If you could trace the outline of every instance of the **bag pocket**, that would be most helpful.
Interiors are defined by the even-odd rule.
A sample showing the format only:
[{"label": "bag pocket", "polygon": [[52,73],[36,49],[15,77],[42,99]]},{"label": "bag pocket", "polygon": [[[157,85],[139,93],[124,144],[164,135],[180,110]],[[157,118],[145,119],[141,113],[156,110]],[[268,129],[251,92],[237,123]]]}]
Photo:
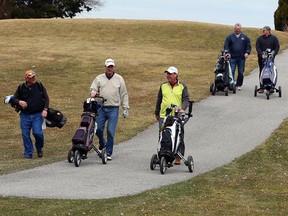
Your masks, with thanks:
[{"label": "bag pocket", "polygon": [[85,127],[79,127],[76,131],[72,139],[73,144],[86,144],[87,136],[87,128]]}]

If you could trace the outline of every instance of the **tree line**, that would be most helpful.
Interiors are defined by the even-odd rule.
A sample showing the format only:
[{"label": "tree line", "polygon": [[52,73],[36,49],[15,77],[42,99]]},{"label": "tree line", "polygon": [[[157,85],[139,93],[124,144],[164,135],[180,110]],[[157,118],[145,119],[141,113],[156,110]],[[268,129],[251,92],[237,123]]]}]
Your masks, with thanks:
[{"label": "tree line", "polygon": [[101,0],[0,0],[0,19],[4,19],[27,18],[71,18],[75,17],[79,13],[86,11],[90,11],[94,8],[102,6]]},{"label": "tree line", "polygon": [[[75,17],[79,13],[86,11],[90,11],[94,8],[103,6],[102,0],[0,0],[0,19],[30,18],[71,18]],[[274,13],[274,22],[275,30],[284,31],[288,31],[288,0],[278,0],[278,7]]]}]

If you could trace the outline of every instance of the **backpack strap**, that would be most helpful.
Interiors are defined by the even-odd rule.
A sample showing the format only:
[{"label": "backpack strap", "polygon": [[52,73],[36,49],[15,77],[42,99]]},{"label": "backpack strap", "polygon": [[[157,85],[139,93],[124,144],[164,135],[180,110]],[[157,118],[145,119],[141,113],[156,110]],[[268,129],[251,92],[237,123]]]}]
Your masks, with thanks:
[{"label": "backpack strap", "polygon": [[[41,93],[42,96],[43,94],[43,84],[42,83],[37,81],[36,84],[38,87]],[[19,85],[18,88],[19,95],[21,95],[21,93],[24,87],[25,83],[23,83]]]}]

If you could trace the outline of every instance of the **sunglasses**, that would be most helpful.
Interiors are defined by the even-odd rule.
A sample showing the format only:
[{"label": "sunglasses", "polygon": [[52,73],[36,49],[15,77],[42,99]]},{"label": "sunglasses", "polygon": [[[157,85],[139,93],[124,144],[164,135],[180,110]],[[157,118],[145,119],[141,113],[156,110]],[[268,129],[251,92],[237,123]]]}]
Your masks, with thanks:
[{"label": "sunglasses", "polygon": [[36,75],[36,72],[32,71],[34,72],[30,72],[29,75],[28,73],[26,77],[30,78],[29,77],[29,76]]}]

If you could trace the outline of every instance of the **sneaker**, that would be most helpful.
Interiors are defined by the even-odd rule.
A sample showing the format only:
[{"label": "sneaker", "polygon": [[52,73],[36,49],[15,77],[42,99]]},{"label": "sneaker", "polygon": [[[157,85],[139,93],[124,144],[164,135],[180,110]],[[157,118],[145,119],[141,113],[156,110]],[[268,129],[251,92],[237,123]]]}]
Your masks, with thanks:
[{"label": "sneaker", "polygon": [[258,93],[264,93],[264,89],[260,88],[258,91]]},{"label": "sneaker", "polygon": [[107,156],[107,160],[111,161],[112,159],[112,157],[111,156]]},{"label": "sneaker", "polygon": [[26,155],[24,155],[24,159],[32,159],[32,156]]},{"label": "sneaker", "polygon": [[41,158],[43,157],[43,151],[38,151],[37,154],[38,157]]},{"label": "sneaker", "polygon": [[177,157],[176,158],[174,164],[176,165],[180,165],[181,163],[181,158]]},{"label": "sneaker", "polygon": [[242,87],[241,89],[241,86],[237,86],[237,90],[240,91],[241,91]]}]

